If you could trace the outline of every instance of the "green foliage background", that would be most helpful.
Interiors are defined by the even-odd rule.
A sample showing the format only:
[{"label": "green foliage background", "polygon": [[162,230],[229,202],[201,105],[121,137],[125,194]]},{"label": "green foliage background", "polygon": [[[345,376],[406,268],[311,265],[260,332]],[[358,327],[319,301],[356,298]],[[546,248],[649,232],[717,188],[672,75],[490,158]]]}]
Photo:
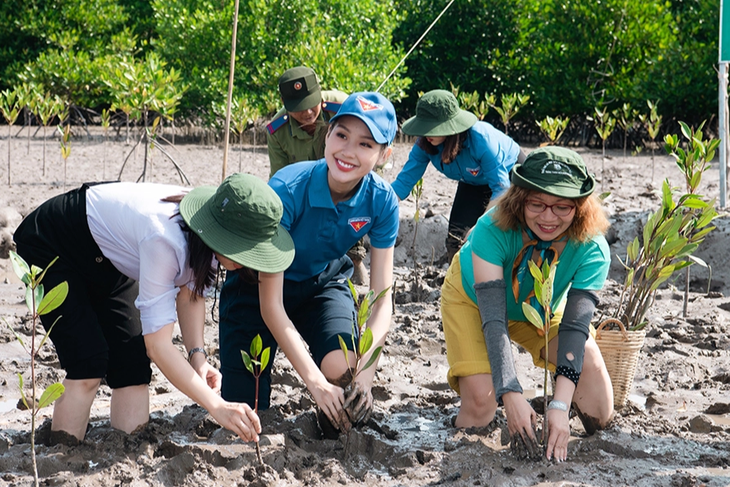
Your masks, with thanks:
[{"label": "green foliage background", "polygon": [[[530,94],[530,104],[521,111],[518,118],[535,120],[558,115],[584,120],[600,102],[614,109],[626,102],[645,110],[646,100],[659,101],[659,111],[667,122],[681,118],[691,124],[713,117],[717,110],[717,66],[719,7],[717,0],[596,0],[457,0],[381,91],[395,102],[401,119],[412,114],[419,92],[455,86],[464,91],[498,95],[516,93]],[[209,123],[219,120],[227,89],[234,0],[5,0],[0,3],[0,91],[25,83],[37,85],[40,91],[59,95],[74,106],[99,110],[112,105],[120,63],[142,63],[152,51],[158,56],[163,70],[175,70],[180,76],[176,86],[182,93],[178,114]],[[277,77],[288,67],[303,64],[315,68],[325,89],[336,88],[347,92],[376,89],[441,11],[449,0],[240,0],[234,97],[244,98],[261,113],[271,115],[279,105],[276,87]]]}]

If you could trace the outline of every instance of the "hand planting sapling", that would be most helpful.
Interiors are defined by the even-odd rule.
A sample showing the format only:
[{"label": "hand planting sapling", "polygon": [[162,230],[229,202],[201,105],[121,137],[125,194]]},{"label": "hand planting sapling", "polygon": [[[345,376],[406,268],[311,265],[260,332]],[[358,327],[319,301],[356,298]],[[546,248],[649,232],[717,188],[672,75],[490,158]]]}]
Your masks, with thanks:
[{"label": "hand planting sapling", "polygon": [[[372,409],[369,392],[361,389],[356,381],[359,374],[373,365],[377,360],[382,350],[381,346],[376,347],[371,353],[367,361],[362,365],[364,359],[370,351],[373,344],[373,337],[372,330],[367,326],[367,322],[371,315],[375,305],[382,297],[386,295],[390,288],[383,289],[376,297],[373,290],[369,290],[367,294],[360,301],[358,293],[353,283],[348,278],[348,285],[352,294],[357,312],[355,321],[353,321],[352,345],[354,352],[354,365],[352,365],[347,345],[344,339],[338,334],[340,346],[344,354],[350,377],[349,383],[345,388],[345,402],[343,407],[349,419],[350,424],[355,425],[368,420]],[[360,340],[355,340],[357,335]]]},{"label": "hand planting sapling", "polygon": [[30,266],[16,253],[10,250],[10,257],[15,274],[21,279],[26,289],[25,296],[26,304],[31,314],[30,329],[31,342],[28,348],[19,334],[12,330],[17,340],[30,356],[31,396],[26,398],[22,374],[18,373],[20,394],[23,404],[31,413],[31,448],[32,462],[35,486],[39,485],[35,448],[36,417],[40,409],[51,404],[63,394],[64,386],[60,383],[54,383],[42,392],[40,399],[37,400],[35,365],[35,360],[40,350],[47,340],[56,321],[50,326],[38,345],[36,347],[36,328],[39,317],[52,311],[62,304],[68,293],[68,285],[66,281],[57,285],[46,294],[41,282],[47,271],[57,258],[52,261],[45,269],[41,269],[36,266]]},{"label": "hand planting sapling", "polygon": [[[242,359],[246,368],[255,378],[255,397],[254,412],[258,415],[259,382],[261,374],[268,364],[270,359],[270,346],[262,350],[263,344],[260,334],[257,334],[250,344],[250,355],[241,349]],[[257,439],[256,446],[257,459],[260,465],[264,465],[261,455],[259,442]]]}]

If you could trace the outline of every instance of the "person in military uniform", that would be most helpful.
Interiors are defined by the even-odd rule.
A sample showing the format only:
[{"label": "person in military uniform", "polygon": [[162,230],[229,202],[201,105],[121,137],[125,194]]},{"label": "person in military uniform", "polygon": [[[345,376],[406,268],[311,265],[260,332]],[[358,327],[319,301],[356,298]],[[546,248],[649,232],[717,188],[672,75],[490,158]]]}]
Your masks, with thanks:
[{"label": "person in military uniform", "polygon": [[[330,119],[336,115],[342,102],[349,96],[340,90],[322,90],[315,72],[310,67],[298,66],[285,71],[278,80],[280,96],[284,105],[267,126],[267,142],[270,165],[270,178],[283,167],[296,162],[320,160],[324,157],[325,138]],[[360,284],[367,282],[367,270],[362,262],[366,255],[366,250],[362,239],[347,252],[354,264],[353,283]]]},{"label": "person in military uniform", "polygon": [[280,95],[284,106],[267,126],[267,142],[270,165],[270,177],[283,167],[296,162],[318,160],[324,157],[325,138],[329,121],[337,112],[342,102],[347,98],[347,94],[338,90],[321,90],[320,84],[314,71],[309,67],[299,66],[285,71],[281,76],[278,83]]}]

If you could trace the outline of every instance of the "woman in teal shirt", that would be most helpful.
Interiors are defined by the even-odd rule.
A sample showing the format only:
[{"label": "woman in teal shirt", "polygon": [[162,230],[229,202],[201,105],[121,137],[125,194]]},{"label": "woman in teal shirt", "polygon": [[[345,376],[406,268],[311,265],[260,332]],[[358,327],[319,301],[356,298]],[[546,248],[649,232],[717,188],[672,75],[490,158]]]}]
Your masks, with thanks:
[{"label": "woman in teal shirt", "polygon": [[528,269],[529,259],[540,265],[544,259],[557,260],[552,307],[555,311],[549,333],[549,368],[556,372],[556,387],[547,412],[549,428],[546,455],[559,461],[565,460],[570,433],[568,422],[570,404],[574,405],[587,431],[591,433],[606,426],[613,415],[612,385],[599,350],[593,338],[590,322],[598,302],[597,292],[604,285],[610,262],[609,248],[604,236],[608,222],[593,191],[596,184],[578,153],[557,146],[532,151],[523,164],[516,164],[511,175],[512,186],[477,223],[450,267],[443,286],[441,306],[449,365],[448,382],[461,395],[461,407],[455,423],[458,427],[483,426],[491,422],[499,405],[503,405],[513,443],[522,442],[536,451],[535,424],[536,414],[524,397],[516,374],[510,340],[519,344],[532,355],[535,365],[545,367],[544,335],[528,322],[522,311],[522,302],[531,301],[534,281]]}]

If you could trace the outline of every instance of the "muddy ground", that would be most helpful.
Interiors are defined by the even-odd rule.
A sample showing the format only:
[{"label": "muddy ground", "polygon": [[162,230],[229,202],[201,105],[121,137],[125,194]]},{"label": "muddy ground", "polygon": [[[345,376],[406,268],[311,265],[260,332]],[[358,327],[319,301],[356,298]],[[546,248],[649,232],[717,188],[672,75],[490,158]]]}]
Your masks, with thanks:
[{"label": "muddy ground", "polygon": [[[368,425],[336,440],[321,439],[312,399],[283,355],[276,358],[273,408],[262,413],[264,428],[261,445],[265,466],[257,466],[255,448],[222,429],[201,408],[179,394],[156,369],[150,389],[153,412],[149,426],[139,434],[129,435],[110,429],[108,418],[110,391],[105,385],[97,396],[86,441],[77,446],[46,446],[51,408],[40,411],[37,453],[42,485],[79,486],[345,485],[634,486],[730,486],[730,279],[729,220],[725,216],[697,253],[713,267],[708,294],[709,269],[693,265],[687,317],[682,316],[683,275],[674,277],[659,293],[649,316],[649,324],[630,399],[607,430],[586,437],[577,417],[571,420],[573,432],[568,461],[557,465],[547,461],[517,461],[501,441],[502,421],[482,430],[463,430],[450,426],[460,400],[446,385],[447,364],[439,311],[440,285],[445,273],[443,240],[455,185],[430,168],[425,179],[420,222],[414,246],[414,201],[404,201],[401,208],[401,234],[396,251],[395,313],[374,389],[376,411]],[[0,140],[0,222],[0,241],[20,218],[48,198],[85,181],[115,179],[131,146],[121,141],[105,141],[100,133],[77,132],[67,164],[65,182],[58,141],[48,138],[44,176],[41,132],[27,140],[25,131],[11,141],[12,185],[7,184],[7,135]],[[618,261],[649,211],[660,206],[656,192],[663,177],[684,186],[673,160],[658,151],[653,165],[647,150],[637,156],[611,150],[603,168],[600,151],[579,148],[591,170],[598,176],[601,189],[613,193],[606,205],[613,224],[609,237],[615,255],[609,282],[602,293],[601,313],[608,317],[616,308],[623,272]],[[26,312],[21,300],[23,291],[7,259],[0,259],[0,374],[0,485],[31,486],[29,413],[18,409],[18,372],[29,385],[29,360],[7,325],[28,339]],[[193,185],[216,184],[221,180],[222,147],[179,143],[169,151]],[[234,146],[228,158],[228,174],[240,168],[266,179],[269,170],[264,147]],[[542,371],[534,368],[526,355],[515,348],[521,381],[528,395],[542,396]],[[64,378],[52,346],[38,355],[38,383],[41,388]],[[147,181],[178,183],[179,178],[171,163],[156,149],[146,176]],[[392,167],[385,170],[384,177],[392,181],[406,160],[410,145],[396,144]],[[142,149],[129,159],[121,178],[135,181],[142,172]],[[719,197],[717,160],[705,176],[702,194]],[[216,325],[209,319],[205,338],[212,362],[217,362],[218,339]],[[411,291],[414,273],[413,247],[424,291],[417,297]]]}]

